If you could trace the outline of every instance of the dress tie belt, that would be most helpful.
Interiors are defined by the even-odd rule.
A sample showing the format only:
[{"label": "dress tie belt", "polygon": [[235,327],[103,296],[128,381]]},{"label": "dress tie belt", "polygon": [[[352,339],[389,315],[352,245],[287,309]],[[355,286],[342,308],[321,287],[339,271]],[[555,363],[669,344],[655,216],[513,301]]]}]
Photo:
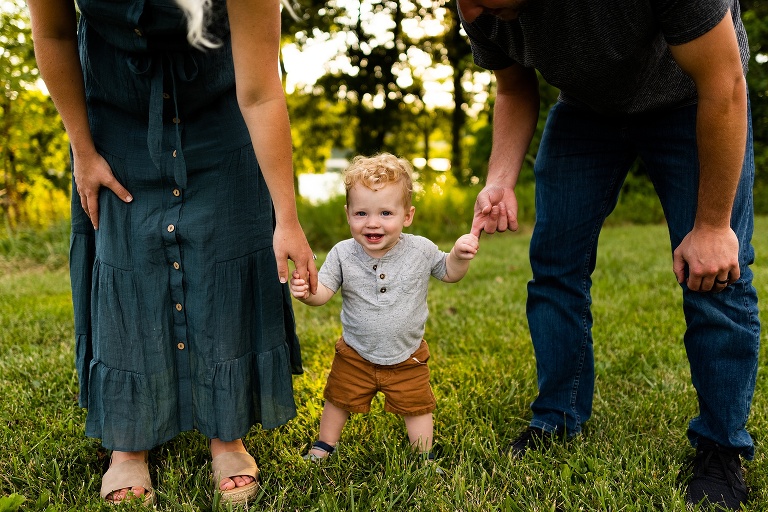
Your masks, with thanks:
[{"label": "dress tie belt", "polygon": [[185,52],[166,52],[158,56],[150,55],[132,56],[127,60],[130,71],[138,75],[150,75],[150,96],[148,121],[147,143],[151,159],[157,168],[161,170],[162,162],[163,122],[164,102],[163,94],[165,73],[169,72],[171,89],[170,95],[173,100],[175,132],[173,173],[176,184],[183,189],[187,187],[187,170],[181,142],[181,132],[177,93],[176,87],[177,81],[186,82],[192,82],[198,75],[198,64],[193,55]]}]

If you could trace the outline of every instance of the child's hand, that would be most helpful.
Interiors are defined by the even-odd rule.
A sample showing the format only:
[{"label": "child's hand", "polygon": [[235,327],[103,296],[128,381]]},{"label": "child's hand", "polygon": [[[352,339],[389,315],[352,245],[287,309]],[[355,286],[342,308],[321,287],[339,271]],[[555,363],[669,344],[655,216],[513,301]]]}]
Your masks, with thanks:
[{"label": "child's hand", "polygon": [[300,299],[305,299],[309,298],[310,294],[310,287],[308,282],[300,278],[299,271],[294,270],[289,286],[292,294],[295,298]]},{"label": "child's hand", "polygon": [[472,234],[465,234],[458,239],[455,244],[453,250],[455,257],[461,260],[470,260],[474,258],[479,248],[479,241],[478,237]]}]

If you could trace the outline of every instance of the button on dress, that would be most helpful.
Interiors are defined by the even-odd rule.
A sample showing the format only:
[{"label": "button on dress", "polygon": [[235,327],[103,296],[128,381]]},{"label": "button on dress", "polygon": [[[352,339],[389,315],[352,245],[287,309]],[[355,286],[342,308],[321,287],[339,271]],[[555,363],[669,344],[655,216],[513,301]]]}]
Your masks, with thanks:
[{"label": "button on dress", "polygon": [[290,374],[301,373],[301,360],[288,287],[279,283],[272,243],[274,220],[271,200],[236,100],[233,67],[224,2],[215,1],[212,33],[223,42],[219,48],[198,52],[186,43],[186,22],[173,0],[126,1],[81,0],[78,38],[85,79],[89,120],[96,147],[134,199],[127,205],[104,187],[99,194],[99,229],[95,232],[73,192],[70,260],[76,335],[76,362],[80,386],[80,405],[87,408],[86,435],[101,439],[106,448],[124,451],[147,450],[189,429],[227,441],[243,437],[255,423],[269,429],[283,424],[296,415]]}]

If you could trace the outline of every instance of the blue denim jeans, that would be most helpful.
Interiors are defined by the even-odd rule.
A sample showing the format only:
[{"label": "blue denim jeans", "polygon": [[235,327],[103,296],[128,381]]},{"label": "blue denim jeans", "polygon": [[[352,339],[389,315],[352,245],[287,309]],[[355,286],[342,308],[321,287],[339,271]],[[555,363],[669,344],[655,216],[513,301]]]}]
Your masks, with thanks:
[{"label": "blue denim jeans", "polygon": [[[536,187],[536,221],[529,254],[534,278],[528,284],[527,314],[536,357],[539,393],[532,405],[532,426],[550,430],[561,427],[570,435],[576,434],[591,415],[594,386],[594,371],[591,305],[591,274],[595,268],[598,238],[605,219],[615,207],[621,187],[633,162],[638,158],[644,163],[664,210],[673,251],[692,228],[697,207],[698,169],[695,105],[651,114],[607,117],[558,102],[548,117],[535,165]],[[757,374],[760,330],[756,291],[752,285],[754,252],[752,245],[754,163],[750,122],[747,150],[730,223],[740,242],[740,279],[720,293],[692,292],[682,285],[683,307],[687,327],[684,339],[693,383],[698,393],[699,413],[689,424],[688,436],[694,447],[700,436],[737,450],[751,460],[755,448],[746,427]]]}]

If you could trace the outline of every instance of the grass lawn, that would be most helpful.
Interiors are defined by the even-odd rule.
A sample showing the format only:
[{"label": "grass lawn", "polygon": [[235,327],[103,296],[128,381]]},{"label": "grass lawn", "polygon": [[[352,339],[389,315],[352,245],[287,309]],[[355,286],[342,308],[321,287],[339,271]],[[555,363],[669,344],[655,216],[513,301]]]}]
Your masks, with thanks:
[{"label": "grass lawn", "polygon": [[[529,404],[535,396],[535,363],[525,318],[526,283],[530,276],[527,254],[529,233],[483,236],[480,253],[463,281],[452,285],[432,280],[426,337],[432,349],[431,370],[438,403],[435,419],[444,477],[427,470],[409,455],[402,419],[384,412],[380,398],[369,415],[354,415],[345,429],[337,458],[319,466],[303,462],[301,455],[316,434],[322,405],[322,391],[340,330],[338,296],[324,307],[311,308],[296,302],[295,309],[303,349],[305,373],[294,378],[298,416],[287,425],[268,432],[254,427],[245,442],[261,467],[263,492],[251,510],[349,511],[390,510],[459,511],[685,510],[680,471],[694,454],[685,437],[687,423],[697,410],[682,342],[683,326],[681,295],[672,272],[666,229],[662,226],[607,227],[602,234],[593,290],[594,333],[597,376],[593,416],[580,437],[542,454],[533,453],[518,461],[509,457],[507,448],[529,419]],[[0,260],[0,512],[16,509],[15,501],[25,498],[20,510],[110,510],[98,498],[104,452],[98,441],[83,437],[84,412],[76,404],[77,383],[73,362],[72,312],[67,271],[60,264],[36,265]],[[159,499],[157,510],[219,510],[213,496],[206,440],[198,433],[186,433],[150,453],[150,467]],[[749,510],[768,510],[768,374],[761,368],[749,426],[758,447],[755,460],[746,464],[751,496]],[[764,302],[768,293],[768,218],[759,218],[755,230],[755,283]],[[765,366],[768,336],[763,331],[760,364]],[[768,315],[763,306],[762,323],[768,326]]]}]

